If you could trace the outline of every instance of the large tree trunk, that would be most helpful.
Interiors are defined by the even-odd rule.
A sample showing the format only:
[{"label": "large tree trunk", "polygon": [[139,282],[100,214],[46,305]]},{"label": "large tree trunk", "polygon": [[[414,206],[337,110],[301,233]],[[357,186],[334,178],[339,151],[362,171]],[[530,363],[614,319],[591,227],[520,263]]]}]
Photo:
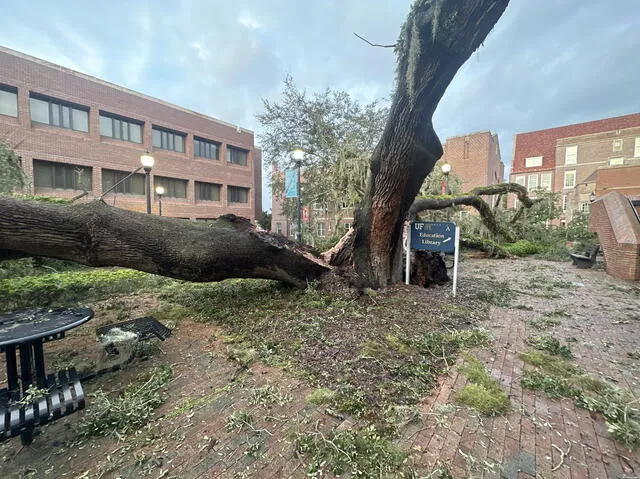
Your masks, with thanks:
[{"label": "large tree trunk", "polygon": [[307,282],[318,278],[330,269],[305,250],[281,236],[255,230],[248,220],[229,215],[211,223],[199,223],[133,212],[112,207],[98,201],[77,205],[58,205],[0,197],[0,259],[22,254],[53,257],[93,266],[120,266],[190,281],[216,281],[228,278],[260,278],[273,279],[303,287]]},{"label": "large tree trunk", "polygon": [[378,287],[401,280],[402,230],[405,218],[424,179],[442,154],[442,147],[432,125],[432,117],[438,103],[458,69],[480,45],[506,8],[509,0],[460,0],[440,1],[416,0],[395,46],[398,58],[396,90],[386,128],[371,160],[371,172],[362,207],[357,211],[353,255],[356,272],[365,285]]}]

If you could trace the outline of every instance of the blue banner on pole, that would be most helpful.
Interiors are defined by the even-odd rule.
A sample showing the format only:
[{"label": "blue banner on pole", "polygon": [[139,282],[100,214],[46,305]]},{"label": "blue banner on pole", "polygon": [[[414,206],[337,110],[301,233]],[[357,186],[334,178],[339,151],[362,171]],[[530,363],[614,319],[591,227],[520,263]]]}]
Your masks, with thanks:
[{"label": "blue banner on pole", "polygon": [[298,171],[295,169],[291,170],[285,170],[285,198],[296,198],[298,195]]}]

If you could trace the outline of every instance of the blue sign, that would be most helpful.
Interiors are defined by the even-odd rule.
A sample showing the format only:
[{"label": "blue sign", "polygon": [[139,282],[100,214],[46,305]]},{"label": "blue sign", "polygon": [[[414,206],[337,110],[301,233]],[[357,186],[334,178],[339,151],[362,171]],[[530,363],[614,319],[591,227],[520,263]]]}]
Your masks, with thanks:
[{"label": "blue sign", "polygon": [[412,222],[410,230],[411,234],[411,240],[410,245],[412,249],[421,250],[450,253],[455,251],[455,239],[456,225],[452,222]]},{"label": "blue sign", "polygon": [[285,198],[296,198],[298,195],[298,169],[294,169],[290,170],[285,170]]}]

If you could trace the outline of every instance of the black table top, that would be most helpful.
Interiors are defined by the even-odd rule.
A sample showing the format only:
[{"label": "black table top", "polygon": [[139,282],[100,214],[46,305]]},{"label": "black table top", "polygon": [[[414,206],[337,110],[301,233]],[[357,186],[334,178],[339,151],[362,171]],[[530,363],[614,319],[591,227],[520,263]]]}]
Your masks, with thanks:
[{"label": "black table top", "polygon": [[58,334],[76,327],[86,322],[92,318],[95,313],[89,308],[59,308],[55,309],[45,308],[36,308],[8,313],[0,316],[0,348],[7,346],[31,342],[46,337]]}]

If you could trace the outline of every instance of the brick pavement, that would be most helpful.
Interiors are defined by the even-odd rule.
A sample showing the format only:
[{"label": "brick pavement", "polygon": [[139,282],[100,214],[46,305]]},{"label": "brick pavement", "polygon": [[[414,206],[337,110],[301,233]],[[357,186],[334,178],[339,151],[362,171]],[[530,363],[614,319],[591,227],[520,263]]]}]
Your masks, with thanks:
[{"label": "brick pavement", "polygon": [[[466,385],[466,379],[453,368],[440,387],[422,402],[423,419],[422,428],[404,436],[400,443],[408,442],[413,451],[412,460],[418,472],[425,476],[445,465],[455,478],[477,477],[598,479],[640,477],[640,453],[630,451],[612,439],[601,416],[575,406],[572,401],[549,399],[545,394],[522,389],[520,381],[525,365],[518,354],[526,348],[524,341],[527,336],[540,333],[526,323],[544,312],[568,308],[568,316],[552,332],[561,339],[576,338],[577,342],[570,343],[578,364],[588,372],[602,376],[636,392],[638,388],[638,361],[630,358],[627,353],[640,349],[637,337],[640,322],[626,319],[640,310],[640,297],[635,291],[636,285],[615,280],[598,271],[580,272],[563,263],[541,263],[550,278],[559,278],[577,283],[575,287],[561,291],[557,298],[516,295],[511,306],[525,304],[533,310],[492,307],[489,321],[483,325],[496,336],[490,347],[472,351],[509,395],[513,410],[504,417],[484,418],[469,409],[456,406],[452,413],[443,406],[453,404],[453,393]],[[480,262],[465,266],[467,278],[474,278],[474,272],[502,277],[505,270],[515,267],[531,276],[530,265],[513,262]],[[524,280],[518,289],[528,291]],[[603,285],[611,289],[603,294]]]}]

